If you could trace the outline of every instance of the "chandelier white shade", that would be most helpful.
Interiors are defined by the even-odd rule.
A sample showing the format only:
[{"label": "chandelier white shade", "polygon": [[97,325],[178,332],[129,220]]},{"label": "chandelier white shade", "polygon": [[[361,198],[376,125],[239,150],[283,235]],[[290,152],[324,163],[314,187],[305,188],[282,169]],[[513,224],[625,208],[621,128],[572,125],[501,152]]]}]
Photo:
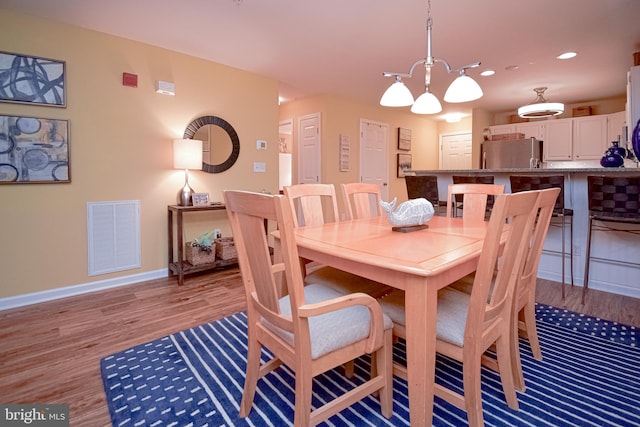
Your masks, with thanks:
[{"label": "chandelier white shade", "polygon": [[[427,57],[414,62],[408,73],[384,72],[383,75],[387,77],[395,77],[396,81],[386,90],[380,101],[380,106],[401,107],[412,105],[411,112],[418,114],[435,114],[442,111],[442,106],[436,96],[430,91],[431,69],[438,62],[444,65],[448,73],[459,71],[460,75],[453,81],[445,93],[444,100],[451,103],[456,103],[472,101],[478,99],[484,95],[478,83],[464,73],[467,69],[478,67],[480,62],[466,65],[454,71],[445,60],[433,57],[431,49],[431,32],[432,28],[431,5],[429,0],[427,15]],[[417,65],[425,65],[425,92],[414,101],[412,94],[400,79],[404,77],[411,78]]]},{"label": "chandelier white shade", "polygon": [[478,99],[483,96],[483,91],[477,82],[465,74],[463,70],[458,78],[453,81],[447,90],[444,96],[444,101],[451,103],[457,103],[466,102]]},{"label": "chandelier white shade", "polygon": [[534,88],[537,96],[533,103],[518,108],[518,116],[525,118],[540,118],[549,117],[561,114],[564,112],[564,104],[548,102],[544,97],[544,92],[547,88],[546,87]]},{"label": "chandelier white shade", "polygon": [[403,107],[412,105],[414,102],[414,98],[410,91],[402,81],[400,77],[396,75],[396,81],[384,93],[380,101],[380,105],[390,107]]},{"label": "chandelier white shade", "polygon": [[434,114],[438,113],[442,111],[442,107],[439,101],[435,95],[428,91],[419,96],[417,100],[416,100],[411,107],[411,112],[418,114]]}]

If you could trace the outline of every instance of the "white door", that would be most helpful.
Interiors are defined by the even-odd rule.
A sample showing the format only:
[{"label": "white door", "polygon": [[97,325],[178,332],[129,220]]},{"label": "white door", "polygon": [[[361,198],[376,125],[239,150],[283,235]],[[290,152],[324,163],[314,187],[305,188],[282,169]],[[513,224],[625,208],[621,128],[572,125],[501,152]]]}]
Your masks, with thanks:
[{"label": "white door", "polygon": [[364,183],[374,183],[379,185],[381,189],[381,200],[389,201],[388,176],[388,145],[389,125],[384,123],[375,122],[361,118],[360,123],[360,181]]},{"label": "white door", "polygon": [[440,135],[440,164],[439,168],[442,170],[453,170],[472,169],[472,143],[471,132],[465,133],[445,134]]},{"label": "white door", "polygon": [[298,158],[298,183],[317,183],[321,182],[321,154],[320,113],[313,114],[297,118],[298,131],[297,134]]}]

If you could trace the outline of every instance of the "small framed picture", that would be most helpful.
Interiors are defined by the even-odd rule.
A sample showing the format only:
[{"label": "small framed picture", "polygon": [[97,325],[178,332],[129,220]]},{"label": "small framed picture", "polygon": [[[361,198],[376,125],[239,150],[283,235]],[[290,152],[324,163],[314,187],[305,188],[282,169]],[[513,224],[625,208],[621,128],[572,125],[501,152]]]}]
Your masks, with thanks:
[{"label": "small framed picture", "polygon": [[406,151],[410,151],[411,149],[411,129],[402,128],[398,128],[398,150]]},{"label": "small framed picture", "polygon": [[397,156],[398,165],[397,176],[400,178],[404,177],[406,172],[412,168],[412,159],[411,154],[398,153]]},{"label": "small framed picture", "polygon": [[201,206],[208,205],[209,203],[209,194],[207,193],[196,193],[192,194],[193,206]]}]

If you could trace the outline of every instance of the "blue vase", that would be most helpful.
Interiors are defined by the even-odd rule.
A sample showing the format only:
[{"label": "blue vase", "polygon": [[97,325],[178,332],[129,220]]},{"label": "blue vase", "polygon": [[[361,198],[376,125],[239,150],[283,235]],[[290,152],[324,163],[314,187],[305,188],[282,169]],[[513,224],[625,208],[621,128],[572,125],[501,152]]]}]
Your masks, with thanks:
[{"label": "blue vase", "polygon": [[626,158],[627,153],[625,148],[619,146],[619,142],[617,141],[612,141],[612,146],[608,151],[610,150],[612,154],[616,154],[622,157],[623,159]]},{"label": "blue vase", "polygon": [[606,167],[619,167],[623,166],[624,162],[624,161],[623,157],[618,154],[611,153],[607,153],[606,155],[601,158],[600,162],[601,166]]},{"label": "blue vase", "polygon": [[635,127],[635,128],[632,135],[632,147],[636,157],[636,159],[640,159],[640,120],[639,120]]}]

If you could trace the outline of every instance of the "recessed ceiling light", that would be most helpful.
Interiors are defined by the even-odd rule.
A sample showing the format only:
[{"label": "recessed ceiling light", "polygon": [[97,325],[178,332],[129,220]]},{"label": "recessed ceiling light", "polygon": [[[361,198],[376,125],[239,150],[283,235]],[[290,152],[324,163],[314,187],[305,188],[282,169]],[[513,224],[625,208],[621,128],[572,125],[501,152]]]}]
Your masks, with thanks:
[{"label": "recessed ceiling light", "polygon": [[510,65],[506,67],[505,66],[505,70],[510,71],[514,71],[519,69],[519,66],[517,65]]},{"label": "recessed ceiling light", "polygon": [[495,71],[493,70],[485,70],[480,73],[481,76],[490,76],[495,74]]},{"label": "recessed ceiling light", "polygon": [[556,57],[556,59],[569,59],[573,58],[578,55],[577,54],[576,52],[564,52]]}]

